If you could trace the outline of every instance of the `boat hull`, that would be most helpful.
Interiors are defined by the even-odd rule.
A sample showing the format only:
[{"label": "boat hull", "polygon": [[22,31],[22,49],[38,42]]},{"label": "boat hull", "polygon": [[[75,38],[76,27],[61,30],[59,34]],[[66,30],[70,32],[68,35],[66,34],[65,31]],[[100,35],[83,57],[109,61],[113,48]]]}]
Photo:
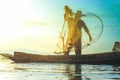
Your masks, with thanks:
[{"label": "boat hull", "polygon": [[96,54],[90,54],[78,56],[72,55],[68,56],[60,55],[46,55],[32,54],[21,52],[14,52],[14,56],[13,56],[12,60],[18,63],[34,62],[38,62],[51,63],[72,63],[87,64],[120,64],[120,52],[108,52]]}]

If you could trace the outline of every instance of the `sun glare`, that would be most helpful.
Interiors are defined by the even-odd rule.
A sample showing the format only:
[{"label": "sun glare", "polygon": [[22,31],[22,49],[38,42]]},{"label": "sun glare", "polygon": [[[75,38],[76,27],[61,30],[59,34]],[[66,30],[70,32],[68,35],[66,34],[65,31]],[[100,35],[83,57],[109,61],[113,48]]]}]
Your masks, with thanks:
[{"label": "sun glare", "polygon": [[[37,36],[41,37],[45,37],[46,35],[44,34],[48,34],[50,33],[50,29],[49,31],[45,26],[47,25],[43,23],[44,17],[43,19],[44,14],[39,14],[35,8],[34,10],[34,8],[29,0],[18,0],[20,1],[14,0],[0,0],[0,10],[2,10],[0,14],[0,44],[2,47],[0,47],[1,48],[3,49],[3,46],[4,46],[4,49],[10,46],[8,45],[12,43],[14,43],[15,45],[16,41],[20,42],[20,40],[26,38],[24,37],[29,37],[33,38]],[[33,21],[31,25],[31,22],[29,25],[25,25],[26,22],[30,22]],[[18,42],[16,45],[20,45]],[[38,22],[33,22],[35,21],[39,21]],[[43,22],[41,22],[39,23],[40,20],[41,21]],[[5,45],[6,45],[8,46],[5,47]],[[35,42],[34,40],[33,42]],[[32,43],[31,41],[30,43]]]}]

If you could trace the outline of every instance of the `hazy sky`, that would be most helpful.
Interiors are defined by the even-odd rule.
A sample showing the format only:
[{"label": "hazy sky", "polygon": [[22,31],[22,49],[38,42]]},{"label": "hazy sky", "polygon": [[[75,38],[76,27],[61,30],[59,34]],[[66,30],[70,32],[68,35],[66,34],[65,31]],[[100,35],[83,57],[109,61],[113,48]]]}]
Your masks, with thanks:
[{"label": "hazy sky", "polygon": [[64,19],[63,17],[64,13],[64,8],[63,10],[64,5],[68,5],[69,7],[73,9],[74,13],[77,10],[82,10],[84,14],[85,13],[89,12],[94,13],[101,17],[103,21],[104,25],[104,31],[102,35],[98,41],[89,47],[85,49],[83,49],[83,53],[88,53],[103,52],[107,52],[112,50],[113,45],[115,41],[120,41],[120,15],[120,0],[58,0],[18,0],[0,0],[0,50],[22,49],[32,50],[50,52],[54,52],[58,38]]}]

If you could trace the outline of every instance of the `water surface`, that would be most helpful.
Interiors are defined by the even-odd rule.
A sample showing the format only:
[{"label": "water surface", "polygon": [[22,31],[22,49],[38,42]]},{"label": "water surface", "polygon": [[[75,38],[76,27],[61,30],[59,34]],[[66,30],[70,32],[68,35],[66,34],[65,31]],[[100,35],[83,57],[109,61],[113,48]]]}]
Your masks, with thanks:
[{"label": "water surface", "polygon": [[120,80],[120,66],[118,65],[96,65],[80,64],[66,64],[50,63],[15,63],[5,59],[3,60],[4,59],[0,60],[0,79],[3,80]]}]

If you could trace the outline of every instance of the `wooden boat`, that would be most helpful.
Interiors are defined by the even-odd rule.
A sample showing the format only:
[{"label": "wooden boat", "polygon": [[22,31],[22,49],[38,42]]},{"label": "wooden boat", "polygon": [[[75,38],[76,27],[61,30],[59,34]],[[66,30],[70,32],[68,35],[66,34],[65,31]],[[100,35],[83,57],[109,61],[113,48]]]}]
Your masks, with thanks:
[{"label": "wooden boat", "polygon": [[87,64],[120,64],[120,52],[109,52],[101,53],[97,54],[99,53],[93,54],[89,54],[78,56],[72,55],[68,56],[60,55],[46,55],[32,54],[21,52],[14,52],[14,55],[13,56],[9,55],[10,56],[4,56],[18,63],[34,62],[38,62],[51,63],[72,63]]}]

